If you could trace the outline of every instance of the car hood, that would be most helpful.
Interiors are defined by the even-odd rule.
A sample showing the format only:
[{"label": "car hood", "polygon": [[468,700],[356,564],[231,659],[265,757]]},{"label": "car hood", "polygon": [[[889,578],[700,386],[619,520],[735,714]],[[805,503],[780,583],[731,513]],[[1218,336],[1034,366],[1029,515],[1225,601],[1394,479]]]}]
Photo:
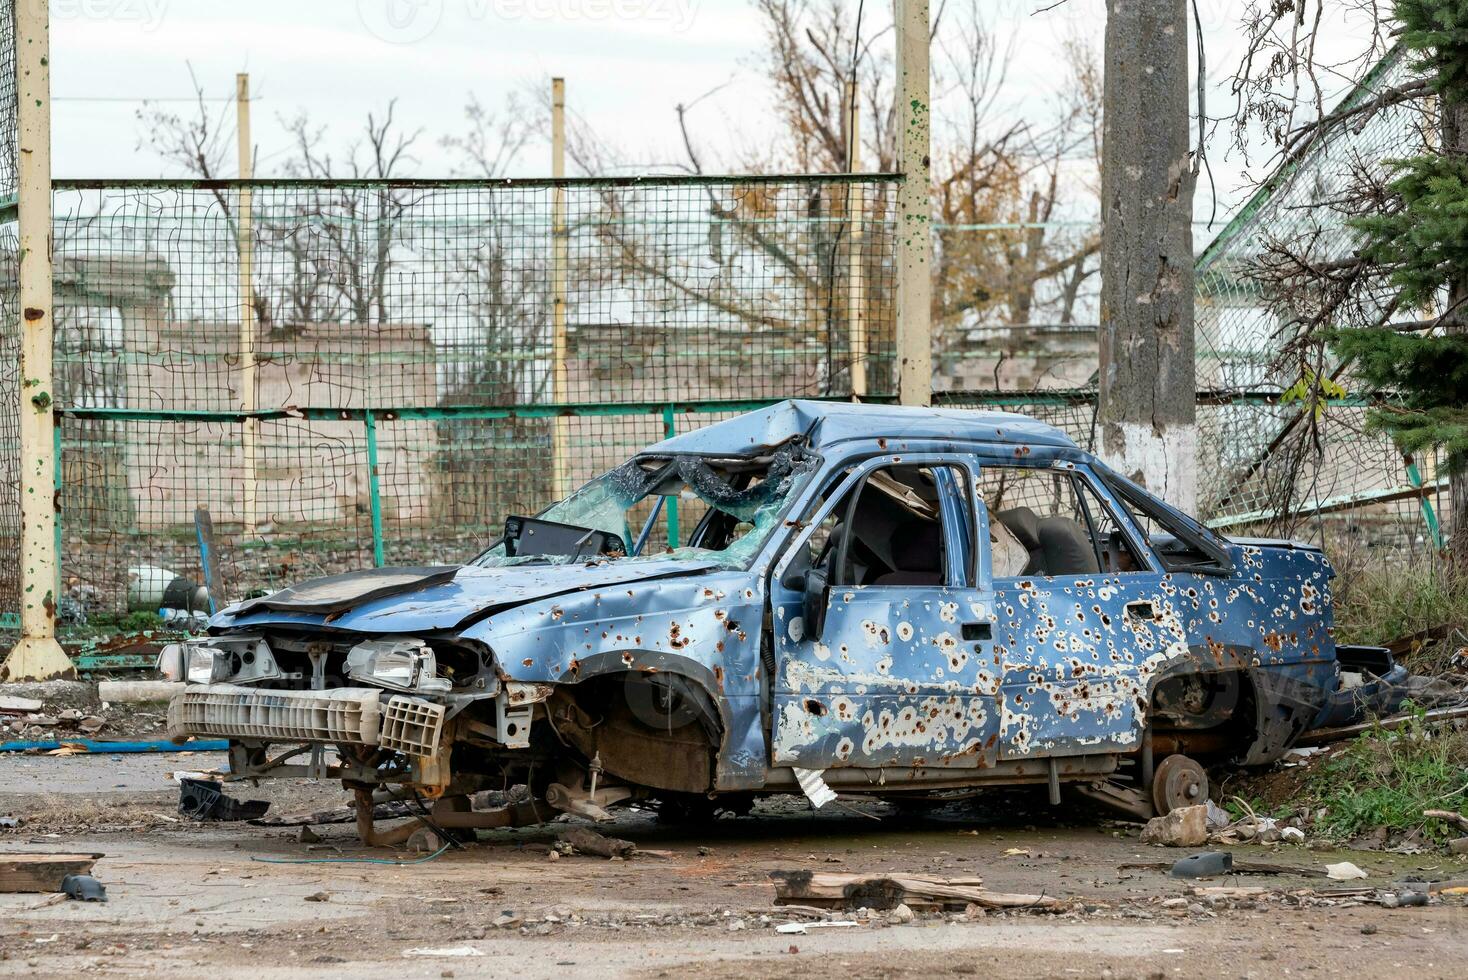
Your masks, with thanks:
[{"label": "car hood", "polygon": [[559,595],[653,579],[696,574],[718,567],[716,562],[666,559],[600,562],[562,565],[452,566],[371,569],[308,581],[270,596],[230,606],[211,619],[211,629],[275,625],[322,626],[336,630],[391,634],[449,630],[499,610]]}]

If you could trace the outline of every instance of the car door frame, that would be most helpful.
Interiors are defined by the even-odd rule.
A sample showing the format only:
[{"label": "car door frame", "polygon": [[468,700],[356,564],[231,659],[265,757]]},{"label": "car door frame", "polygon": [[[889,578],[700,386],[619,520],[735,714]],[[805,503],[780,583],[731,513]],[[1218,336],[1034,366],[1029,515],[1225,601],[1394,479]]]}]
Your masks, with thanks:
[{"label": "car door frame", "polygon": [[[884,658],[897,665],[897,654],[927,649],[925,643],[954,654],[947,662],[968,665],[969,653],[953,647],[962,645],[960,619],[969,620],[981,612],[991,638],[991,604],[978,600],[979,536],[987,533],[987,524],[973,505],[976,470],[965,452],[925,452],[905,455],[881,454],[845,459],[830,467],[841,476],[817,481],[811,500],[822,501],[801,520],[772,567],[769,582],[774,673],[771,682],[771,764],[810,767],[907,765],[971,768],[992,763],[997,748],[998,714],[993,699],[954,679],[939,680],[940,668],[924,674],[915,659],[901,676],[875,669]],[[827,588],[825,629],[820,637],[806,637],[804,617],[797,614],[805,597],[783,581],[817,529],[879,469],[923,467],[958,469],[967,484],[967,501],[952,489],[939,489],[945,549],[943,585],[842,585]],[[833,617],[847,627],[848,608],[873,598],[880,603],[886,590],[900,590],[903,603],[939,604],[935,615],[953,628],[930,639],[905,621],[862,621],[863,632],[871,634],[870,648],[829,647]],[[928,713],[916,727],[933,735],[924,744],[908,724],[921,712]],[[908,739],[901,751],[889,752],[887,742]],[[892,650],[885,658],[871,655],[882,648]],[[961,524],[967,527],[968,542],[965,546]],[[992,656],[990,638],[984,656]]]},{"label": "car door frame", "polygon": [[[1187,628],[1170,590],[1170,573],[1097,474],[1085,462],[1062,458],[1023,460],[983,451],[976,454],[980,478],[986,468],[1058,472],[1079,480],[1100,501],[1145,569],[1057,576],[1020,575],[996,580],[988,563],[989,577],[980,584],[994,595],[995,629],[1001,661],[999,759],[1018,759],[1133,751],[1141,745],[1147,721],[1152,685],[1172,661],[1188,655]],[[979,479],[975,480],[975,506],[989,518]],[[981,545],[988,551],[987,535]]]}]

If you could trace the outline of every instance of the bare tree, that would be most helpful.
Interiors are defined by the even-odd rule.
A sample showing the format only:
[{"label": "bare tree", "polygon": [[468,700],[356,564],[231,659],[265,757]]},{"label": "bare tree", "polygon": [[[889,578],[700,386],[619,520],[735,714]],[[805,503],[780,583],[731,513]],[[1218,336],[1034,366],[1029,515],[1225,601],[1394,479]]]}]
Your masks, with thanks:
[{"label": "bare tree", "polygon": [[[392,179],[407,176],[418,162],[412,151],[423,130],[405,131],[395,120],[396,100],[391,100],[381,113],[369,113],[362,131],[343,156],[336,159],[324,145],[325,128],[314,126],[304,113],[286,122],[295,150],[284,166],[285,175],[317,182],[306,192],[295,217],[312,230],[315,241],[304,245],[293,234],[285,240],[300,268],[308,271],[308,289],[295,291],[298,304],[339,301],[342,313],[356,323],[387,323],[392,319],[388,292],[394,248],[400,235],[402,218],[416,198],[416,192],[393,186]],[[309,305],[301,311],[315,317],[317,307]]]}]

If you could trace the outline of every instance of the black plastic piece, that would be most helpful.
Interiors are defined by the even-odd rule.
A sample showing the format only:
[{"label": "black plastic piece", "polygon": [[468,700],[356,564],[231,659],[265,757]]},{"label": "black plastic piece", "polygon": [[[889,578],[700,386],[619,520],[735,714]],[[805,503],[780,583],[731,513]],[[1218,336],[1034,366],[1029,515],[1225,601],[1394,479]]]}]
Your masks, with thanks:
[{"label": "black plastic piece", "polygon": [[201,821],[226,822],[251,820],[261,818],[270,807],[269,801],[238,801],[224,794],[221,783],[217,781],[183,778],[181,784],[178,812],[192,820]]},{"label": "black plastic piece", "polygon": [[70,899],[82,901],[92,901],[107,902],[106,888],[95,878],[89,875],[70,874],[63,877],[61,884],[61,891]]},{"label": "black plastic piece", "polygon": [[1233,869],[1233,858],[1229,852],[1202,852],[1182,859],[1174,863],[1170,871],[1171,877],[1184,878],[1202,878],[1231,873]]}]

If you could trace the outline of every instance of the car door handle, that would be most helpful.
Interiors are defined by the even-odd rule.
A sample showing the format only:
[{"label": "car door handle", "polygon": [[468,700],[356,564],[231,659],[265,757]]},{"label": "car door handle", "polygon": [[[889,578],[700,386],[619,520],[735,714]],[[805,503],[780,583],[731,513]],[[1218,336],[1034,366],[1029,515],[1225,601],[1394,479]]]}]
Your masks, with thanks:
[{"label": "car door handle", "polygon": [[1127,603],[1125,607],[1125,613],[1127,617],[1135,619],[1152,620],[1156,618],[1155,610],[1152,602],[1143,600]]},{"label": "car door handle", "polygon": [[961,634],[964,641],[986,641],[992,639],[992,628],[990,623],[985,622],[962,623]]}]

